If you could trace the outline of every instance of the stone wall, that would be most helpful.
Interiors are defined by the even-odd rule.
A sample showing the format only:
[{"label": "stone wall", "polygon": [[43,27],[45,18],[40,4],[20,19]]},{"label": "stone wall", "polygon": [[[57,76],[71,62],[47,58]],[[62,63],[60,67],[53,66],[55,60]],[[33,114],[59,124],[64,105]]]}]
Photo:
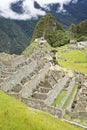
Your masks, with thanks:
[{"label": "stone wall", "polygon": [[22,101],[30,107],[32,107],[36,109],[42,110],[56,116],[60,118],[62,117],[62,110],[61,109],[57,109],[53,107],[46,105],[43,101],[39,100],[33,99],[22,98]]},{"label": "stone wall", "polygon": [[87,112],[75,112],[77,113],[73,112],[70,112],[69,115],[73,118],[81,118],[85,120],[87,120]]},{"label": "stone wall", "polygon": [[25,57],[23,55],[19,55],[21,56],[18,56],[11,61],[11,67],[13,68],[17,68],[17,66],[23,64],[25,61]]},{"label": "stone wall", "polygon": [[46,64],[42,70],[40,70],[40,72],[36,75],[34,76],[30,82],[30,83],[23,87],[22,92],[22,97],[28,98],[29,97],[32,95],[32,92],[40,82],[41,81],[43,81],[45,77],[45,76],[48,72],[50,67],[50,64]]},{"label": "stone wall", "polygon": [[[63,99],[60,105],[61,109],[62,108],[69,96],[72,90],[75,85],[75,77],[71,79],[73,80],[70,81],[68,88],[67,86],[67,93],[65,97]],[[72,101],[74,100],[73,98]]]},{"label": "stone wall", "polygon": [[71,110],[71,108],[76,95],[78,89],[76,89],[74,93],[70,102],[67,108],[70,112]]},{"label": "stone wall", "polygon": [[[74,77],[70,78],[67,73],[66,73],[62,70],[55,70],[53,64],[50,64],[49,57],[48,55],[48,59],[39,55],[39,58],[38,55],[34,56],[30,59],[23,56],[19,56],[13,55],[15,56],[5,55],[5,57],[4,54],[0,57],[0,89],[12,96],[22,101],[27,104],[27,105],[36,109],[42,110],[49,113],[61,118],[64,114],[67,110],[71,117],[73,117],[87,119],[87,111],[81,111],[84,108],[86,110],[87,105],[87,85],[85,85],[87,82],[87,77],[85,80],[84,75],[76,73],[75,73]],[[61,110],[66,100],[68,99],[71,92],[75,84],[75,82],[76,82],[80,83],[80,86],[77,93],[77,90],[75,91],[71,100],[67,108],[65,112],[65,109]],[[59,106],[57,107],[56,108],[51,106],[54,101],[59,94],[64,88],[66,92],[67,90],[66,94],[60,104],[60,107]],[[76,109],[77,110],[79,109],[79,111],[75,111],[71,109],[71,107],[74,102],[76,102],[78,106]],[[83,103],[81,104],[77,103],[77,101],[79,101]],[[74,101],[74,98],[75,100],[77,95],[77,99],[80,99]],[[75,80],[75,76],[76,78],[77,76],[76,81]],[[7,57],[7,59],[4,58]],[[85,96],[85,97],[83,96],[84,94]],[[80,89],[81,86],[81,91]],[[84,81],[84,85],[83,83]]]},{"label": "stone wall", "polygon": [[35,63],[37,62],[33,61],[28,65],[25,65],[23,68],[19,69],[16,73],[12,75],[5,81],[1,84],[1,90],[2,90],[6,92],[11,91],[11,90],[13,87],[14,86],[17,84],[19,84],[24,77],[29,75],[35,68],[37,64]]},{"label": "stone wall", "polygon": [[21,95],[22,97],[21,91],[18,93],[13,93],[15,92],[8,93],[9,95],[15,97],[15,98],[20,100],[21,102]]},{"label": "stone wall", "polygon": [[35,99],[45,100],[47,98],[47,94],[46,93],[34,92],[33,95]]},{"label": "stone wall", "polygon": [[46,104],[51,105],[52,104],[54,100],[63,88],[66,83],[67,82],[69,77],[66,75],[66,76],[59,80],[59,82],[55,84],[55,87],[48,93],[48,97],[47,98],[45,101]]}]

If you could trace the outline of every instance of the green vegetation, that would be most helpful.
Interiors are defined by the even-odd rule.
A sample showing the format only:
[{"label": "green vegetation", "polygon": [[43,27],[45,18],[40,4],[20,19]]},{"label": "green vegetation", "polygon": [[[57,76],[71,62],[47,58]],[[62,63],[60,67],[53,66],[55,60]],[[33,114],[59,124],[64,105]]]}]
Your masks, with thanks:
[{"label": "green vegetation", "polygon": [[43,37],[47,40],[47,41],[52,47],[56,47],[61,46],[67,44],[69,40],[69,36],[68,35],[64,30],[61,25],[57,22],[56,18],[50,14],[48,14],[46,15],[40,19],[40,20],[37,24],[35,28],[34,35],[33,33],[32,41],[36,39],[36,38]]},{"label": "green vegetation", "polygon": [[15,53],[16,54],[21,54],[24,49],[25,49],[28,44],[30,39],[29,40],[29,36],[28,38],[21,29],[20,26],[18,26],[15,22],[8,19],[6,19],[0,18],[0,24],[1,22],[0,27],[0,52],[6,52],[11,54]]},{"label": "green vegetation", "polygon": [[48,34],[53,32],[54,31],[59,30],[63,30],[62,26],[59,24],[54,16],[51,15],[53,14],[48,13],[48,14],[42,17],[37,24],[35,28],[34,33],[32,39],[32,40],[36,40],[34,39],[44,36],[46,39]]},{"label": "green vegetation", "polygon": [[46,112],[37,111],[28,107],[24,104],[20,102],[14,98],[9,96],[5,94],[1,91],[0,92],[0,129],[3,130],[59,130],[57,129],[62,130],[80,130],[80,128],[76,128],[73,126],[62,121],[61,121],[58,119],[54,117],[49,114],[45,113]]},{"label": "green vegetation", "polygon": [[70,102],[75,91],[77,89],[78,85],[75,85],[72,90],[70,94],[63,107],[63,109],[67,108],[67,107]]},{"label": "green vegetation", "polygon": [[87,41],[87,36],[80,36],[77,40],[78,42],[83,41]]},{"label": "green vegetation", "polygon": [[60,31],[55,31],[47,35],[47,40],[49,44],[53,47],[57,47],[62,46],[66,44],[68,44],[70,39],[68,35],[65,31],[59,30]]},{"label": "green vegetation", "polygon": [[34,41],[24,50],[23,55],[30,57],[31,57],[36,54],[37,56],[39,53],[40,57],[42,55],[44,55],[51,50],[51,48],[47,42],[45,43],[39,43],[38,41]]},{"label": "green vegetation", "polygon": [[[84,21],[77,25],[73,24],[69,27],[68,31],[65,31],[60,24],[56,19],[56,18],[49,13],[50,14],[48,14],[41,18],[39,22],[38,21],[38,20],[23,21],[19,21],[8,19],[0,18],[0,52],[4,52],[12,54],[14,53],[17,54],[21,54],[27,46],[31,41],[31,37],[32,39],[32,41],[37,38],[44,36],[45,38],[52,47],[56,47],[64,45],[68,43],[70,39],[76,39],[78,41],[83,41],[87,40],[87,21]],[[67,21],[67,24],[70,20],[71,19],[64,21],[62,20],[64,16],[61,15],[60,18],[61,24],[63,21],[64,25]],[[33,38],[32,36],[33,33]],[[57,15],[56,17],[58,17]],[[37,25],[35,24],[37,23]],[[34,30],[34,34],[33,32]],[[35,26],[36,25],[36,28]]]},{"label": "green vegetation", "polygon": [[[56,15],[55,16],[54,18],[51,14],[48,14],[45,16],[36,20],[34,19],[24,21],[18,20],[19,21],[9,19],[5,19],[1,17],[0,18],[0,52],[4,52],[12,54],[14,53],[17,54],[21,54],[22,52],[27,46],[31,41],[31,39],[35,40],[34,39],[38,37],[45,36],[46,40],[48,41],[50,45],[54,46],[54,47],[63,45],[67,43],[68,43],[69,39],[69,34],[66,34],[66,33],[62,27],[57,21],[57,20],[61,23],[64,27],[68,27],[71,23],[77,23],[84,19],[87,13],[85,12],[84,12],[84,8],[86,8],[86,5],[84,7],[84,2],[79,2],[79,3],[74,5],[70,4],[69,9],[71,13],[72,11],[72,15],[66,15],[66,17],[65,18],[63,14],[59,14],[55,13],[55,9],[52,9],[52,14]],[[70,26],[69,31],[71,35],[71,38],[74,38],[78,40],[79,41],[83,40],[87,40],[87,21],[84,21],[77,25],[74,24]],[[78,9],[77,4],[80,8],[81,11],[79,11],[79,7]],[[77,11],[79,12],[80,13],[74,13],[77,12]],[[76,7],[75,9],[74,7],[75,5]],[[83,8],[82,11],[81,9],[82,7]],[[32,34],[33,34],[33,38],[32,38]],[[20,9],[15,8],[18,10]],[[39,22],[39,19],[41,20]],[[34,27],[35,28],[35,32],[34,29]],[[34,35],[33,32],[33,30],[34,31]],[[82,5],[83,3],[83,7]],[[78,16],[78,20],[77,18]],[[56,21],[56,17],[57,19]],[[37,25],[35,24],[37,23]],[[36,25],[36,28],[35,26]],[[86,9],[85,10],[86,11]]]},{"label": "green vegetation", "polygon": [[87,20],[83,21],[79,24],[77,25],[74,24],[70,25],[69,29],[70,33],[72,36],[72,37],[77,39],[77,41],[85,41],[86,40],[87,42]]},{"label": "green vegetation", "polygon": [[60,47],[58,50],[58,54],[57,52],[58,59],[57,57],[58,62],[62,67],[67,68],[73,70],[74,70],[87,74],[87,53],[86,55],[87,48],[86,48],[83,50],[70,50],[69,51],[68,46],[64,46],[66,47]]},{"label": "green vegetation", "polygon": [[67,92],[67,91],[63,89],[59,94],[55,100],[54,101],[52,105],[56,107],[57,106],[60,104]]},{"label": "green vegetation", "polygon": [[[54,101],[52,105],[56,107],[56,106],[60,105],[61,102],[67,93],[68,92],[64,89],[62,90],[61,91],[57,97]],[[67,107],[71,100],[74,93],[78,86],[76,85],[75,85],[72,90],[70,94],[63,107],[65,109]]]},{"label": "green vegetation", "polygon": [[53,62],[55,65],[58,64],[58,60],[57,62],[55,55],[53,58]]}]

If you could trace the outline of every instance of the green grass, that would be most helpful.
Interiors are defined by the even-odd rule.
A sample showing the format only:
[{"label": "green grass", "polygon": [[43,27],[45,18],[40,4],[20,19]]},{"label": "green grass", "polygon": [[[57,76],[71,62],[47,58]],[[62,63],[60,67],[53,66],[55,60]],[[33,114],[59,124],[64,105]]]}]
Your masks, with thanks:
[{"label": "green grass", "polygon": [[62,90],[54,101],[52,105],[56,107],[57,106],[60,104],[65,95],[66,95],[67,91],[63,90]]},{"label": "green grass", "polygon": [[37,55],[38,54],[42,55],[39,53],[43,53],[44,55],[48,52],[49,52],[51,48],[49,44],[47,43],[38,43],[38,41],[34,41],[23,51],[23,55],[26,56],[31,57]]},{"label": "green grass", "polygon": [[59,56],[61,57],[57,59],[59,64],[63,67],[66,68],[73,70],[76,70],[83,73],[87,74],[87,48],[84,50],[71,50],[67,49],[67,46],[63,47],[61,47],[58,51],[57,56]]},{"label": "green grass", "polygon": [[74,93],[78,86],[76,85],[75,85],[72,90],[70,94],[63,107],[63,109],[67,108],[67,107],[71,100]]},{"label": "green grass", "polygon": [[28,107],[24,104],[20,102],[14,98],[9,96],[5,94],[1,91],[0,92],[0,130],[80,130],[80,128],[77,128],[69,124],[59,120],[59,119],[56,118],[52,116],[51,115],[44,112],[38,111],[36,111]]}]

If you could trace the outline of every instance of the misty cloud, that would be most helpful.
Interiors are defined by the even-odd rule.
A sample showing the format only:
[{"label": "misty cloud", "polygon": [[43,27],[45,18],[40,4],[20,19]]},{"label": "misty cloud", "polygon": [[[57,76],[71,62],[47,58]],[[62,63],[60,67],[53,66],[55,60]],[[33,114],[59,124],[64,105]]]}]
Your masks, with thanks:
[{"label": "misty cloud", "polygon": [[[60,8],[58,8],[57,12],[58,10],[58,12],[63,10],[63,4],[67,4],[66,5],[70,3],[72,1],[74,3],[75,3],[79,0],[0,0],[0,16],[2,16],[6,18],[16,19],[21,20],[25,20],[33,18],[38,18],[38,16],[42,16],[45,15],[46,12],[41,9],[42,8],[46,8],[44,9],[49,9],[48,5],[50,4],[54,4],[58,3],[60,4]],[[23,11],[23,13],[21,14],[18,13],[13,10],[12,11],[11,5],[16,3],[20,1],[22,1],[21,7]],[[36,8],[34,6],[34,2],[38,2],[37,3],[41,8]]]}]

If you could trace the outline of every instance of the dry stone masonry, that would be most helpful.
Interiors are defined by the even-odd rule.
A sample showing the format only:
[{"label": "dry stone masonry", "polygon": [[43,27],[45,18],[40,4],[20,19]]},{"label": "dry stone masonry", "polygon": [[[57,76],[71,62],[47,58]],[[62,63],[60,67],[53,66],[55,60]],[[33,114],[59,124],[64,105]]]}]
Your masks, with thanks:
[{"label": "dry stone masonry", "polygon": [[87,120],[87,76],[85,76],[81,74],[79,74],[78,79],[78,89],[76,93],[75,97],[72,104],[71,112],[70,113],[71,117],[76,117],[80,118],[85,119]]},{"label": "dry stone masonry", "polygon": [[[87,119],[87,77],[84,75],[77,72],[74,73],[73,77],[69,77],[68,73],[61,69],[57,70],[53,64],[51,56],[47,54],[47,56],[42,56],[38,54],[30,58],[24,57],[23,55],[17,56],[19,55],[11,55],[3,53],[1,53],[0,56],[0,89],[10,95],[13,96],[27,104],[27,105],[36,109],[42,110],[61,118],[66,111],[71,117],[76,117],[80,118]],[[52,105],[55,100],[60,94],[63,90],[67,92],[61,101],[60,104],[55,107],[53,106]],[[64,108],[64,106],[70,97],[71,94],[75,86],[76,85],[78,86],[73,93],[73,94],[70,101],[69,102]]]}]

